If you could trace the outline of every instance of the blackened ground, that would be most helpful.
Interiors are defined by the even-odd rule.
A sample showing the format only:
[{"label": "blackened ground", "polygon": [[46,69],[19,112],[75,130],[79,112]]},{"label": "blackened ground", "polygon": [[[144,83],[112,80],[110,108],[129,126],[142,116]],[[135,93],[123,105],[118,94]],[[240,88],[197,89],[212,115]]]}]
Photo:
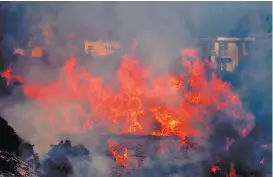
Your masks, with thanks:
[{"label": "blackened ground", "polygon": [[[4,172],[8,172],[12,174],[17,174],[18,177],[18,172],[16,168],[17,167],[22,165],[18,164],[21,162],[18,160],[20,155],[21,158],[23,154],[25,157],[32,155],[34,151],[33,152],[33,147],[30,143],[26,142],[21,138],[18,135],[13,128],[9,125],[8,124],[6,120],[1,117],[0,118],[0,151],[5,154],[6,154],[8,159],[4,158],[2,153],[0,160],[0,174]],[[14,160],[11,160],[11,157],[13,157]]]},{"label": "blackened ground", "polygon": [[[21,140],[17,134],[15,132],[13,128],[9,126],[7,122],[2,118],[0,118],[0,150],[2,151],[6,151],[13,154],[18,154],[18,150],[20,143],[21,145]],[[0,169],[0,173],[10,172],[11,173],[16,174],[16,170],[13,168],[17,165],[15,165],[11,163],[7,163],[4,158],[3,160],[1,157],[0,165],[1,163]]]},{"label": "blackened ground", "polygon": [[8,124],[6,120],[1,117],[0,118],[0,137],[1,135],[0,142],[0,150],[9,152],[16,155],[19,155],[19,147],[23,142],[23,140],[18,136],[13,128],[9,125]]}]

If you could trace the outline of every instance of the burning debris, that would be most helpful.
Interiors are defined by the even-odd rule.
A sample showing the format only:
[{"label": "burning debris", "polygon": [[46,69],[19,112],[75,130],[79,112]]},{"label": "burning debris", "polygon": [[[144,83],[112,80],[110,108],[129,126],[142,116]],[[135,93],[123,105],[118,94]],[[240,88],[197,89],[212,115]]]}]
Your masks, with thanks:
[{"label": "burning debris", "polygon": [[[174,174],[179,172],[187,173],[187,171],[191,170],[193,166],[206,160],[206,156],[201,157],[200,155],[204,153],[204,149],[193,142],[193,140],[186,139],[182,146],[180,143],[180,138],[175,136],[151,136],[136,135],[125,134],[121,135],[115,135],[107,136],[110,154],[108,155],[116,160],[116,165],[113,170],[111,174],[113,176],[123,176],[128,173],[132,175],[135,173],[140,175],[141,173],[146,175],[153,169],[157,168],[157,175],[169,175]],[[195,169],[196,174],[201,171],[200,167]],[[173,171],[166,172],[167,168],[172,168]],[[161,165],[160,163],[164,161]]]}]

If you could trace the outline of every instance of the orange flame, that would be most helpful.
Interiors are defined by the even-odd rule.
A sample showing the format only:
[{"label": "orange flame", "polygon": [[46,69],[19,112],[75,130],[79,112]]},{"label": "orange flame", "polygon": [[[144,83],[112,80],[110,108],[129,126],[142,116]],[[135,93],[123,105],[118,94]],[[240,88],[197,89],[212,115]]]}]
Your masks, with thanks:
[{"label": "orange flame", "polygon": [[210,169],[211,172],[214,173],[215,173],[221,169],[217,166],[216,165],[212,165]]},{"label": "orange flame", "polygon": [[226,174],[226,177],[237,177],[236,171],[235,170],[234,165],[232,162],[230,165],[230,170],[229,174]]},{"label": "orange flame", "polygon": [[13,79],[20,82],[21,84],[23,81],[23,80],[21,76],[12,74],[12,70],[9,66],[1,75],[2,77],[6,79],[7,83],[7,85],[10,85]]},{"label": "orange flame", "polygon": [[[168,74],[157,76],[152,76],[149,68],[143,66],[135,56],[125,54],[117,71],[117,80],[118,86],[107,83],[100,77],[96,77],[92,75],[84,68],[78,65],[76,57],[71,57],[65,64],[60,71],[60,77],[48,84],[34,83],[28,80],[24,80],[23,88],[25,96],[32,98],[37,104],[43,112],[41,119],[61,133],[68,132],[84,133],[95,127],[102,127],[110,133],[124,134],[127,133],[145,135],[168,136],[174,135],[181,138],[181,144],[183,144],[187,136],[207,136],[207,130],[210,129],[210,117],[216,110],[226,110],[227,114],[236,121],[243,117],[247,120],[249,126],[243,128],[247,130],[253,127],[253,117],[245,113],[241,103],[237,96],[232,91],[229,84],[224,82],[213,73],[208,80],[204,64],[193,49],[183,49],[181,52],[181,63],[186,69],[178,76]],[[110,150],[118,163],[128,167],[128,162],[136,162],[133,158],[129,157],[127,148],[125,148],[122,154],[116,151],[110,143]],[[1,75],[9,81],[12,79],[10,68]],[[87,45],[98,45],[93,43],[86,41]],[[21,82],[23,82],[22,77],[17,77]]]},{"label": "orange flame", "polygon": [[[74,124],[73,118],[68,111],[63,112],[64,119],[60,122],[52,116],[55,127],[64,127],[59,124],[66,125],[66,131],[69,131],[68,127],[72,126],[78,130],[83,129],[84,131],[98,124],[105,126],[112,132],[117,133],[129,133],[148,134],[162,136],[176,135],[182,138],[189,136],[200,136],[204,135],[198,127],[193,125],[192,122],[201,122],[206,120],[206,115],[210,115],[214,111],[227,108],[234,102],[234,96],[228,84],[223,82],[213,74],[209,82],[205,77],[204,65],[198,60],[191,62],[185,58],[189,56],[197,58],[195,52],[190,49],[182,50],[182,62],[188,70],[179,77],[168,75],[157,77],[151,77],[149,69],[142,66],[134,56],[125,55],[121,64],[117,71],[119,87],[117,92],[112,90],[111,85],[106,85],[101,78],[92,76],[83,68],[76,70],[77,64],[76,58],[70,58],[61,70],[62,77],[48,85],[37,84],[25,81],[23,88],[26,96],[34,98],[44,110],[46,115],[51,114],[54,109],[54,105],[50,106],[49,102],[54,102],[57,97],[60,103],[73,102],[77,105],[69,109],[71,112],[75,111],[81,116],[77,117],[83,122],[80,126]],[[83,102],[92,110],[92,115],[84,111]],[[238,99],[239,108],[231,110],[239,114],[243,113]],[[156,130],[152,130],[154,122],[160,125],[160,129]],[[8,80],[11,78],[6,74],[11,72],[10,69],[3,73]],[[64,107],[60,104],[63,110],[68,110]],[[216,110],[212,110],[211,107],[216,107]],[[250,123],[253,119],[249,117]],[[187,83],[185,78],[189,78]]]},{"label": "orange flame", "polygon": [[43,51],[41,47],[33,47],[32,50],[32,57],[41,57],[43,55]]},{"label": "orange flame", "polygon": [[[31,50],[31,56],[36,58],[37,57],[41,57],[43,55],[43,51],[42,47],[36,46],[37,47],[32,47]],[[25,50],[20,48],[14,48],[13,54],[15,54],[23,56],[25,55]]]},{"label": "orange flame", "polygon": [[138,167],[138,163],[137,159],[133,158],[134,157],[129,157],[128,150],[126,147],[122,147],[122,149],[123,153],[119,153],[115,148],[115,145],[112,140],[109,140],[109,147],[110,151],[114,157],[117,164],[120,165],[125,168],[128,169],[130,168],[130,164],[134,164],[135,168]]}]

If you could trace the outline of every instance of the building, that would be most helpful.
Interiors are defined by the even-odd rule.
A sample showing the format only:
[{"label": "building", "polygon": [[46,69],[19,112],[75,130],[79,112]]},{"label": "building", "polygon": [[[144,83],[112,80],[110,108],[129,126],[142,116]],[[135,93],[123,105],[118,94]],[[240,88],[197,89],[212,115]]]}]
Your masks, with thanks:
[{"label": "building", "polygon": [[236,70],[240,63],[250,58],[253,53],[253,46],[258,46],[268,48],[264,50],[272,50],[272,34],[251,35],[250,37],[243,38],[227,37],[204,38],[201,38],[198,44],[200,49],[201,56],[206,58],[210,58],[212,65],[215,70],[222,71],[232,72]]},{"label": "building", "polygon": [[255,38],[245,38],[217,37],[213,42],[213,47],[211,51],[211,62],[213,63],[213,67],[218,70],[231,72],[235,70],[238,66],[239,62],[239,59],[246,58],[249,54],[249,49],[250,43],[255,41]]}]

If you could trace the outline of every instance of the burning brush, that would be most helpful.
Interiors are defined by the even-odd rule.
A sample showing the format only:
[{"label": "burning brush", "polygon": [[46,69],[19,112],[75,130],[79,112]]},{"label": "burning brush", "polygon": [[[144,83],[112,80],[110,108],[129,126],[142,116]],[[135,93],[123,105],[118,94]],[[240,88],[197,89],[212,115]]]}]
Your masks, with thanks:
[{"label": "burning brush", "polygon": [[[118,167],[114,170],[122,168],[131,175],[138,173],[136,169],[150,173],[146,163],[161,170],[160,174],[166,175],[173,172],[187,174],[194,176],[201,176],[201,171],[197,170],[196,163],[201,164],[204,159],[208,158],[208,148],[202,146],[209,143],[199,143],[207,140],[210,136],[215,122],[213,118],[216,113],[220,111],[224,112],[226,116],[218,116],[217,122],[230,122],[240,137],[246,137],[254,126],[254,117],[245,111],[239,97],[232,91],[231,86],[217,77],[214,73],[210,73],[209,78],[205,68],[206,62],[199,58],[196,51],[192,49],[182,49],[181,54],[181,65],[183,69],[179,76],[168,74],[153,76],[149,68],[141,64],[135,55],[124,55],[117,71],[117,79],[115,84],[105,82],[103,78],[91,74],[83,67],[78,65],[76,57],[70,57],[59,72],[59,77],[47,84],[30,81],[19,75],[14,75],[10,67],[1,75],[10,83],[12,78],[22,83],[22,87],[25,97],[30,98],[42,113],[38,118],[47,126],[55,130],[60,134],[66,133],[71,134],[76,133],[85,134],[89,131],[101,127],[99,132],[102,136],[106,135],[107,148]],[[158,164],[154,165],[154,161],[165,161],[172,170],[167,170]],[[217,168],[212,168],[213,172],[217,171]],[[190,169],[195,169],[196,173]]]},{"label": "burning brush", "polygon": [[[116,166],[111,174],[113,176],[122,176],[128,173],[134,173],[131,171],[137,170],[138,173],[144,173],[144,175],[147,170],[155,168],[150,165],[151,161],[157,162],[161,162],[160,158],[164,158],[168,156],[164,163],[166,164],[169,163],[168,166],[172,166],[177,169],[174,173],[180,169],[181,171],[181,166],[187,166],[184,164],[177,165],[175,161],[180,160],[188,165],[196,163],[196,161],[190,163],[189,155],[189,151],[196,153],[202,149],[201,147],[198,148],[196,144],[193,143],[193,140],[186,139],[182,146],[180,143],[180,138],[175,136],[156,136],[150,135],[146,136],[140,135],[122,134],[124,135],[109,135],[104,138],[108,138],[109,152],[109,156],[113,158],[116,162]],[[159,169],[156,170],[160,171]],[[185,169],[182,170],[185,171]]]}]

